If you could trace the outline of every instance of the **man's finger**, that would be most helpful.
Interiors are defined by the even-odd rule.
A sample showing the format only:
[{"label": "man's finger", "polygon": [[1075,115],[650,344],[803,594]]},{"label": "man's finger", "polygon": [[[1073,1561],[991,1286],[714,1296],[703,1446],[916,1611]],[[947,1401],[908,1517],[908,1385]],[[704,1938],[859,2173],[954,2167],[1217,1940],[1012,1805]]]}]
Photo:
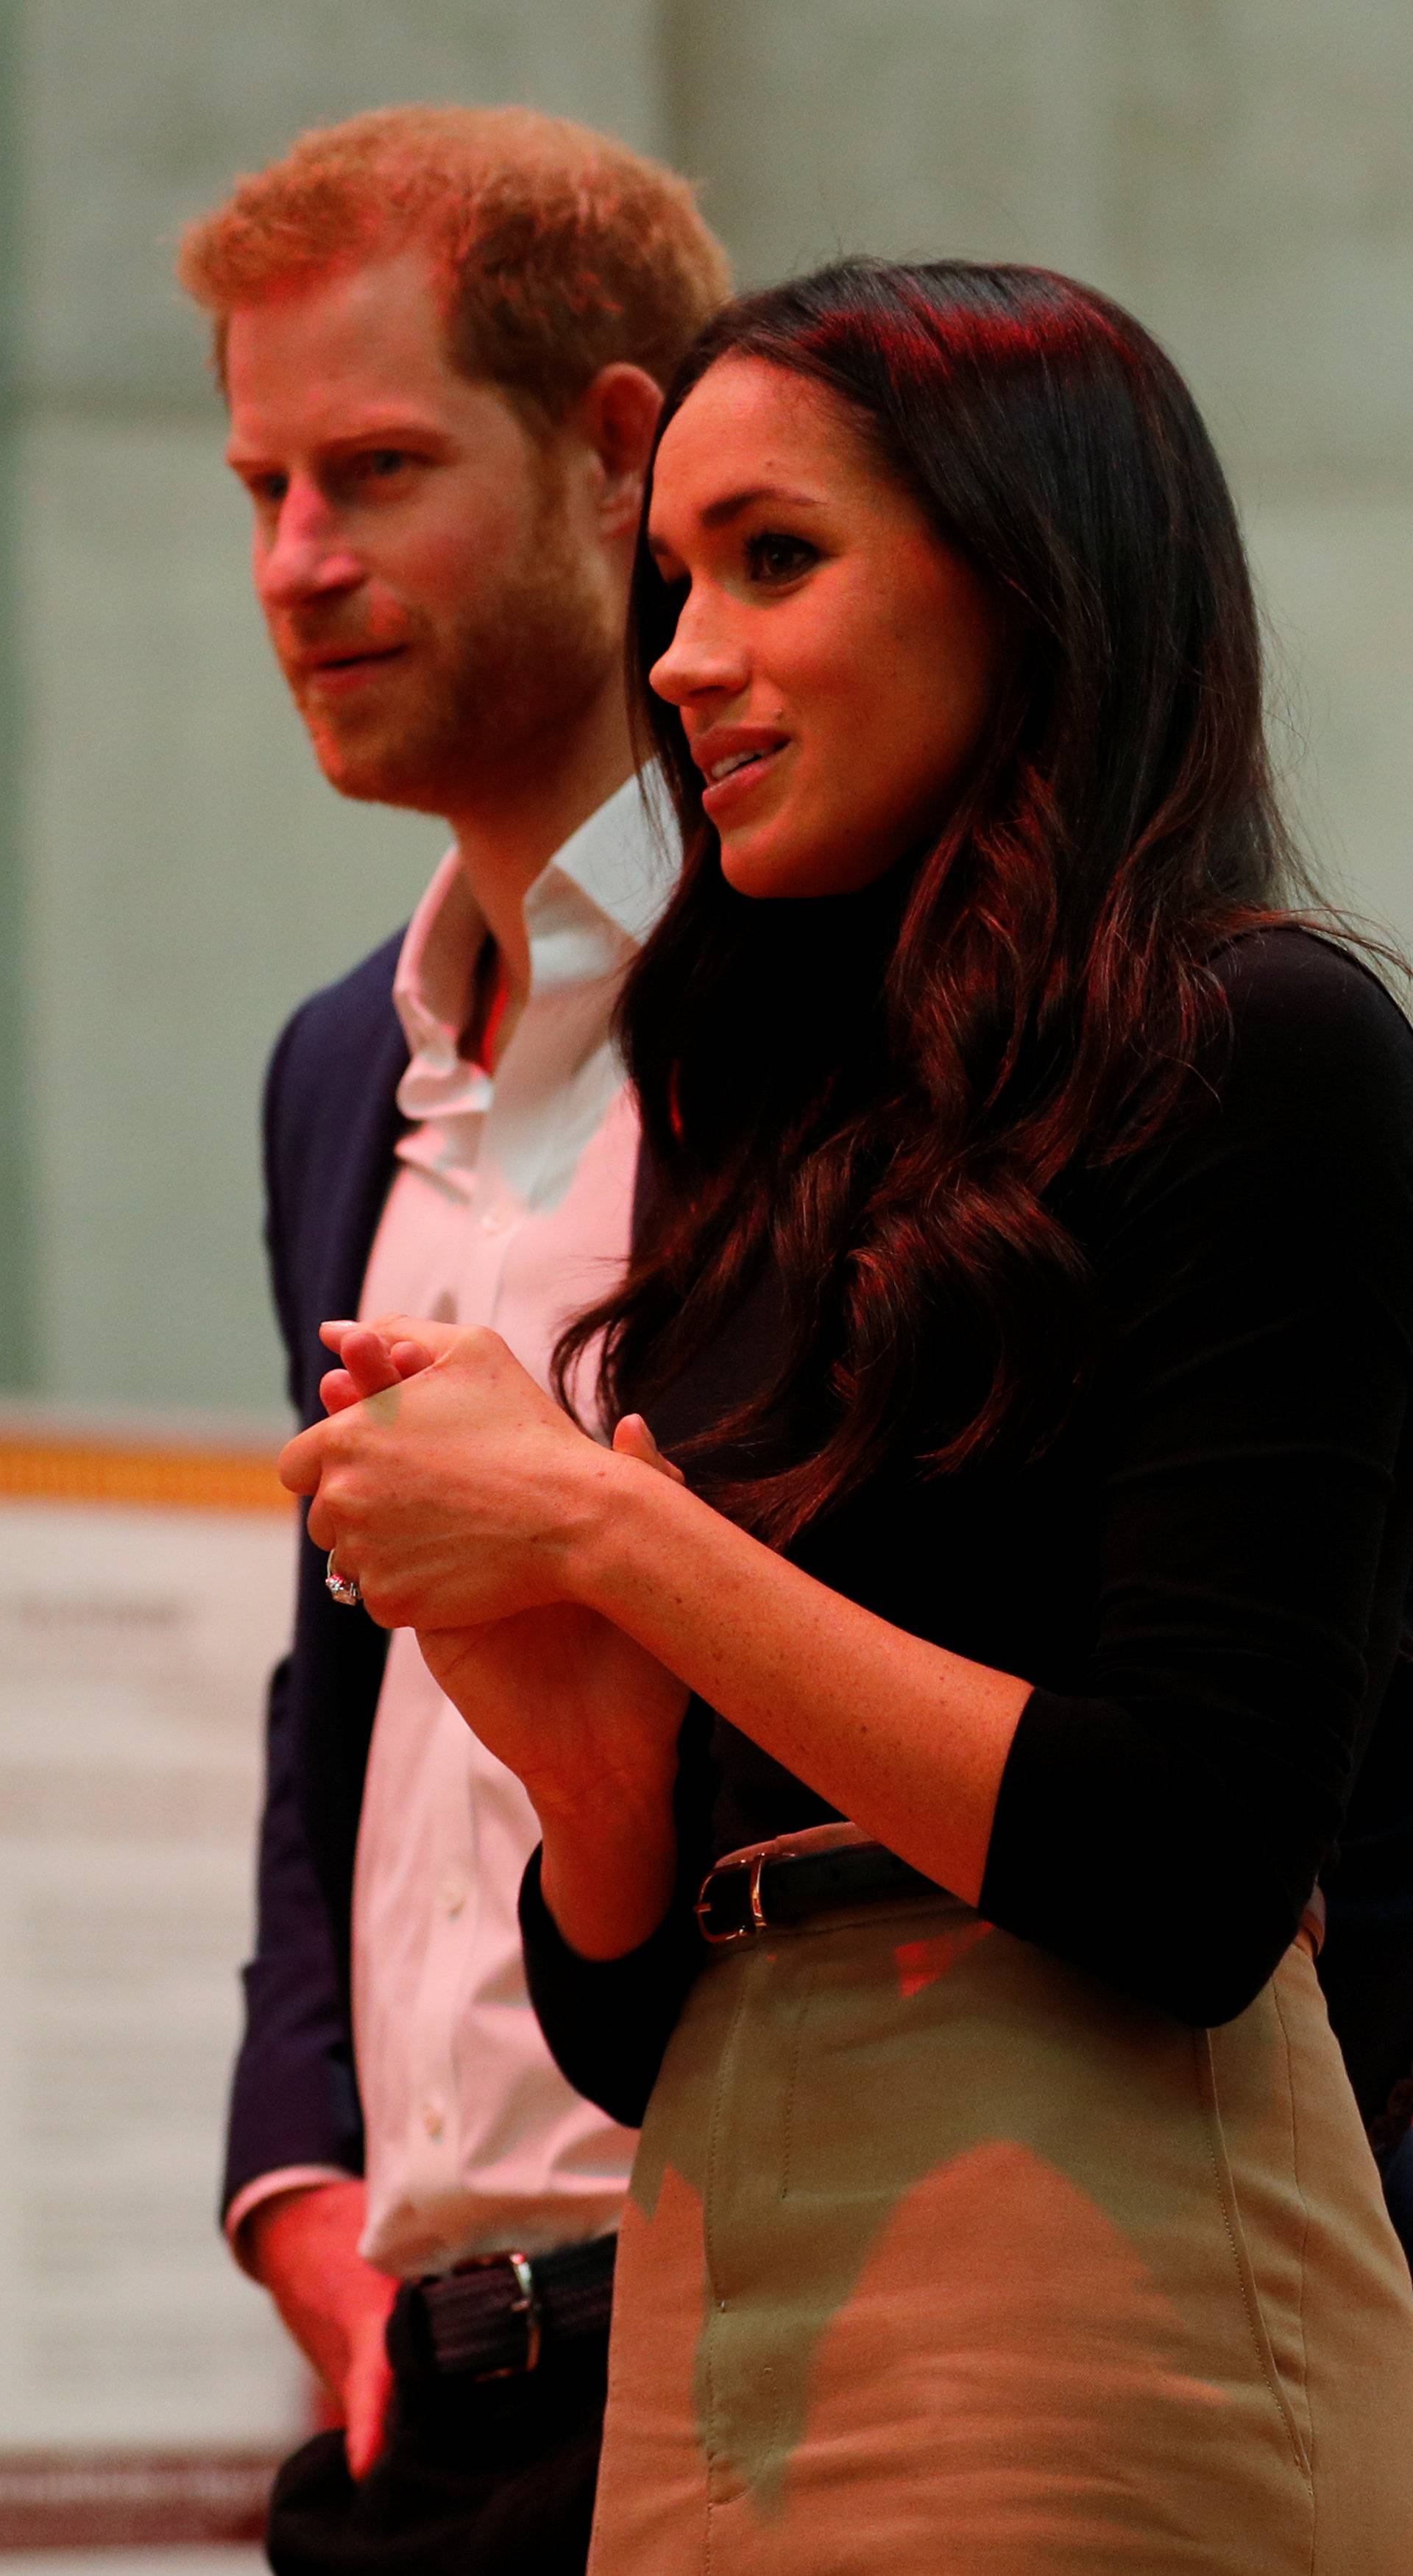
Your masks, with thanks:
[{"label": "man's finger", "polygon": [[360,1400],[360,1391],[347,1370],[339,1368],[325,1373],[320,1381],[319,1394],[327,1414],[333,1415],[346,1410]]},{"label": "man's finger", "polygon": [[386,2420],[392,2388],[392,2376],[380,2335],[376,2346],[358,2355],[351,2367],[345,2392],[346,2423],[345,2444],[350,2474],[355,2481],[361,2481],[371,2470],[384,2447]]}]

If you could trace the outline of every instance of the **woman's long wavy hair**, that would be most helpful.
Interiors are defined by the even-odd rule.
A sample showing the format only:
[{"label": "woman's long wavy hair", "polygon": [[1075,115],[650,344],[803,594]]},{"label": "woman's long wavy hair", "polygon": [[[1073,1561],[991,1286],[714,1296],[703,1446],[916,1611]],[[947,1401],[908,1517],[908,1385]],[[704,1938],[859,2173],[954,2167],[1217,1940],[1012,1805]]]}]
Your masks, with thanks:
[{"label": "woman's long wavy hair", "polygon": [[930,844],[863,894],[808,900],[748,900],[727,885],[679,717],[647,684],[674,628],[674,597],[639,544],[629,655],[641,721],[668,783],[686,851],[681,887],[635,964],[621,1001],[620,1033],[656,1181],[655,1219],[620,1288],[570,1327],[557,1351],[560,1390],[600,1333],[599,1397],[606,1416],[653,1403],[771,1263],[784,1300],[784,1344],[770,1381],[711,1432],[710,1451],[734,1450],[737,1472],[708,1486],[719,1504],[777,1546],[856,1490],[883,1460],[911,1403],[927,1413],[938,1350],[982,1354],[972,1378],[930,1425],[921,1471],[943,1472],[1013,1439],[1032,1454],[1062,1421],[1093,1337],[1091,1275],[1064,1213],[1066,1183],[1149,1144],[1177,1112],[1216,988],[1207,962],[1218,944],[1272,916],[1301,882],[1277,809],[1264,738],[1259,624],[1232,500],[1209,438],[1177,370],[1136,321],[1099,294],[1045,270],[947,261],[909,266],[853,261],[736,301],[705,329],[668,393],[663,429],[710,367],[727,356],[762,360],[823,386],[1003,606],[1007,670],[976,770]]}]

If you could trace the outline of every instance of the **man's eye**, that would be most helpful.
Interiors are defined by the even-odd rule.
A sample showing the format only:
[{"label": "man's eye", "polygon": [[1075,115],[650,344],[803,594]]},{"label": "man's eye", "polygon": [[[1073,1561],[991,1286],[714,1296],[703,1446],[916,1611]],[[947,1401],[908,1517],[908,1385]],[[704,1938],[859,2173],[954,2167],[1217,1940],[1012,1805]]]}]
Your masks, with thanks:
[{"label": "man's eye", "polygon": [[747,539],[745,551],[748,568],[753,579],[765,582],[785,582],[798,577],[819,561],[818,550],[804,539],[779,532],[762,531]]},{"label": "man's eye", "polygon": [[406,448],[360,448],[357,456],[351,456],[344,470],[351,482],[394,482],[405,474],[412,459]]}]

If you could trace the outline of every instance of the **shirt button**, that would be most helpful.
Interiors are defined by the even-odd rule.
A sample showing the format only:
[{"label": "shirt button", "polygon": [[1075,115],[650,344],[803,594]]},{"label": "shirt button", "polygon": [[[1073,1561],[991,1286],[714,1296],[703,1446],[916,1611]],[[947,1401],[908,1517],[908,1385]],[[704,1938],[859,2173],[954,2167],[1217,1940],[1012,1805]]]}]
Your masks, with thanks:
[{"label": "shirt button", "polygon": [[512,1207],[501,1205],[490,1208],[480,1219],[482,1232],[492,1235],[508,1230],[514,1222],[515,1212]]},{"label": "shirt button", "polygon": [[442,2136],[444,2125],[444,2117],[441,2105],[433,2100],[424,2105],[422,2117],[425,2130],[430,2139],[437,2140]]},{"label": "shirt button", "polygon": [[468,1892],[465,1882],[452,1877],[446,1884],[443,1892],[445,1908],[447,1915],[454,1918],[463,1910]]}]

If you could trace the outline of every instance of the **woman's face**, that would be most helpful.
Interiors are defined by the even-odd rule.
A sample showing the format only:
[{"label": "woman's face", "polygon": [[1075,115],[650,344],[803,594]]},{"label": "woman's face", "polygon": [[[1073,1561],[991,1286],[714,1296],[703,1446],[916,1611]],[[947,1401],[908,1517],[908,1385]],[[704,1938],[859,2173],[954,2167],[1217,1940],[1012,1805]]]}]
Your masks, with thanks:
[{"label": "woman's face", "polygon": [[679,710],[692,756],[707,780],[702,804],[719,834],[724,875],[744,895],[818,897],[859,890],[939,832],[994,706],[1001,649],[1001,616],[980,577],[939,539],[920,505],[872,460],[847,408],[810,380],[755,358],[727,357],[711,367],[666,428],[656,462],[648,539],[664,578],[681,597],[674,641],[651,670],[652,687]]}]

